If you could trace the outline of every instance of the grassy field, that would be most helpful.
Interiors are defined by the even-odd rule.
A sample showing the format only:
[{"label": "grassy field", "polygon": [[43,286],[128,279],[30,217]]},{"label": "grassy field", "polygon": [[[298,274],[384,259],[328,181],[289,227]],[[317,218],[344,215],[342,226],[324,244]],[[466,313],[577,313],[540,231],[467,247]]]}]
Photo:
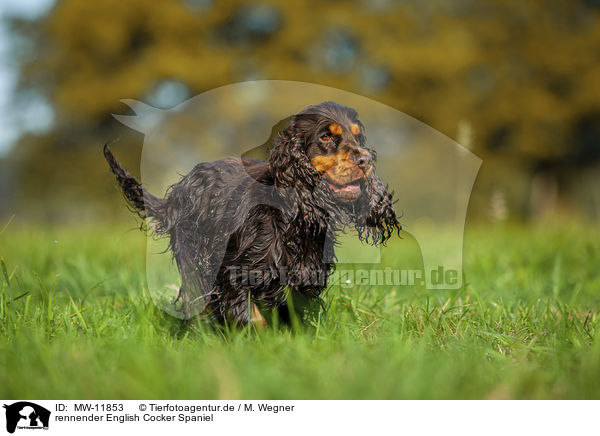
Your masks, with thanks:
[{"label": "grassy field", "polygon": [[[122,225],[102,228],[20,228],[12,223],[0,236],[0,398],[50,399],[55,398],[174,398],[267,399],[520,398],[600,398],[600,314],[600,234],[595,228],[571,223],[563,226],[468,226],[465,241],[465,288],[459,291],[443,292],[404,287],[396,289],[330,287],[312,321],[268,330],[216,328],[197,318],[187,326],[154,306],[145,286],[145,236]],[[411,240],[405,239],[388,254],[400,256]]]}]

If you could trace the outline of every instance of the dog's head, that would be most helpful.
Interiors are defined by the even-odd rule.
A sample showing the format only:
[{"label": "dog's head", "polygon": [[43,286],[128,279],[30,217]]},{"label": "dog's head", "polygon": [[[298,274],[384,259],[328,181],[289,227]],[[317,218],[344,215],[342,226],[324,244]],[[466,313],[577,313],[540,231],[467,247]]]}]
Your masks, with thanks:
[{"label": "dog's head", "polygon": [[400,228],[392,202],[392,197],[374,171],[376,156],[375,151],[367,147],[364,127],[358,118],[357,112],[353,109],[334,102],[325,102],[320,104],[308,106],[290,119],[289,126],[278,135],[270,155],[270,162],[275,183],[278,187],[295,189],[304,204],[318,202],[320,207],[333,212],[342,211],[354,224],[361,237],[375,243],[382,243],[390,236],[394,228]]}]

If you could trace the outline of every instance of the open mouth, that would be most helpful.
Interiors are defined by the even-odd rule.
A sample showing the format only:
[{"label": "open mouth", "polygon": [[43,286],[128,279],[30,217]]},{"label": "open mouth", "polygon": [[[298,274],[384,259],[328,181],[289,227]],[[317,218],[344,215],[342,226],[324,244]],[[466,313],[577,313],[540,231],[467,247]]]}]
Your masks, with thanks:
[{"label": "open mouth", "polygon": [[357,180],[344,185],[339,185],[328,181],[329,186],[335,194],[345,194],[354,195],[359,194],[361,190],[360,182],[361,181]]}]

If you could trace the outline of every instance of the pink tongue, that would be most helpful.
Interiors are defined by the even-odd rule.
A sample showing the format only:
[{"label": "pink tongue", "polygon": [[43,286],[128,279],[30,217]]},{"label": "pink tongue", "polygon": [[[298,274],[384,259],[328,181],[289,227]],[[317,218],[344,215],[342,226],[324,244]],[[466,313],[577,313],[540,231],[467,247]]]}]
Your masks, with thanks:
[{"label": "pink tongue", "polygon": [[360,191],[360,185],[357,183],[353,183],[340,188],[341,187],[333,186],[333,190],[336,192],[356,192]]}]

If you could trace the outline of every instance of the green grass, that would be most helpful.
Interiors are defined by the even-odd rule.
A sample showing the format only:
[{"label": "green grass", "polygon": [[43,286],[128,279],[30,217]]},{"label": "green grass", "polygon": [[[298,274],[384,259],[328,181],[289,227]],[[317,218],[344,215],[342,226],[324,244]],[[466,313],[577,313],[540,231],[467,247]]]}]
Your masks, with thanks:
[{"label": "green grass", "polygon": [[[468,227],[465,242],[465,289],[451,292],[429,291],[416,288],[341,288],[333,285],[324,295],[322,307],[305,324],[261,330],[251,327],[240,329],[216,328],[197,318],[187,326],[154,306],[145,285],[145,236],[121,226],[98,228],[19,228],[12,223],[0,236],[0,392],[1,398],[153,398],[385,399],[400,398],[600,398],[600,342],[599,338],[600,278],[600,234],[593,227],[570,223],[562,227],[482,226]],[[407,238],[395,244],[383,255],[401,259],[415,242]]]}]

